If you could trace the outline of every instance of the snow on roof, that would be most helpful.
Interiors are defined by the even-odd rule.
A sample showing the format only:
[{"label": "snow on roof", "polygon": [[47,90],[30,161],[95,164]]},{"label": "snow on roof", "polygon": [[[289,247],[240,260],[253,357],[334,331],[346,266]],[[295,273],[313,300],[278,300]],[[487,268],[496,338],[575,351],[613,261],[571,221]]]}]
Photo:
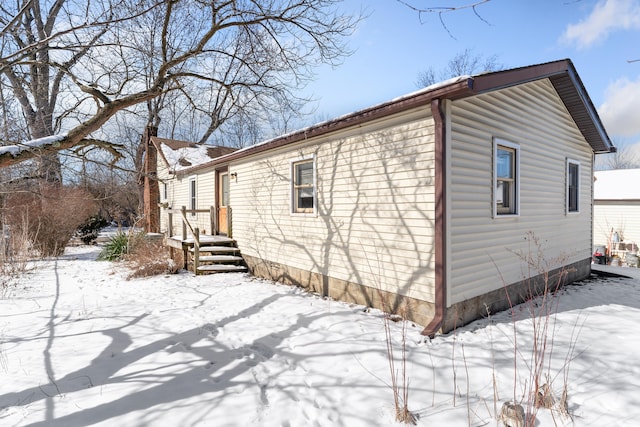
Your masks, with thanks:
[{"label": "snow on roof", "polygon": [[42,148],[49,145],[55,145],[55,143],[63,139],[68,135],[65,133],[61,134],[55,135],[36,139],[22,143],[14,145],[0,146],[0,155],[10,153],[13,157],[24,151],[29,149],[38,148]]},{"label": "snow on roof", "polygon": [[211,159],[207,154],[206,146],[202,145],[197,145],[178,148],[177,150],[172,149],[166,144],[162,143],[161,148],[168,163],[170,168],[175,171],[202,164],[211,160]]},{"label": "snow on roof", "polygon": [[[284,139],[296,134],[303,133],[330,123],[339,121],[354,115],[358,113],[358,110],[353,112],[350,112],[337,117],[333,118],[298,129],[289,132],[237,150],[237,153],[253,150],[263,145],[267,145],[277,140]],[[440,88],[470,79],[473,76],[467,75],[461,75],[425,87],[418,90],[375,105],[367,108],[367,110],[374,109],[387,104],[400,102],[418,95],[439,89]]]},{"label": "snow on roof", "polygon": [[153,137],[159,144],[160,149],[171,171],[176,172],[205,164],[216,158],[235,151],[234,148],[191,143],[183,141],[165,139]]},{"label": "snow on roof", "polygon": [[402,101],[403,99],[412,97],[419,94],[428,92],[457,83],[471,79],[474,76],[468,75],[461,75],[443,81],[437,82],[433,84],[417,90],[417,91],[412,92],[393,99],[390,101],[393,102]]},{"label": "snow on roof", "polygon": [[595,171],[594,195],[594,200],[640,200],[640,169],[619,169],[615,170]]}]

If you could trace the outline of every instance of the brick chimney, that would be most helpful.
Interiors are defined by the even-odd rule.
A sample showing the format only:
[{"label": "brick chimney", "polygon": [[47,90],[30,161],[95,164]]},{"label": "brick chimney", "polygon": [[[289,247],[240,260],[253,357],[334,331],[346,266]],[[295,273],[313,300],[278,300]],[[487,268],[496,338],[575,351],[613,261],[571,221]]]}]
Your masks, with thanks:
[{"label": "brick chimney", "polygon": [[153,126],[147,126],[142,137],[142,142],[145,147],[144,176],[144,223],[145,231],[149,233],[158,233],[160,230],[160,210],[158,204],[160,201],[160,196],[159,185],[157,177],[157,151],[155,145],[151,142],[151,137],[157,136],[158,128]]}]

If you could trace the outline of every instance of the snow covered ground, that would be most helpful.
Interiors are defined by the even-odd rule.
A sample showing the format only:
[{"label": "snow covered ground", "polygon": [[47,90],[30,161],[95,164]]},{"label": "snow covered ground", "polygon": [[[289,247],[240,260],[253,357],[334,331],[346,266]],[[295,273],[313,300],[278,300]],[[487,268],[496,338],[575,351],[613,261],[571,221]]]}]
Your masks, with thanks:
[{"label": "snow covered ground", "polygon": [[[0,300],[0,426],[350,426],[395,426],[383,317],[380,312],[321,298],[296,289],[236,273],[196,277],[188,273],[127,281],[123,264],[95,261],[97,247],[71,247],[61,259],[42,261]],[[545,371],[553,378],[553,390],[559,395],[567,377],[569,418],[545,409],[539,409],[537,426],[640,426],[640,279],[609,278],[588,281],[562,291],[555,316],[550,319],[552,367]],[[516,309],[517,324],[510,313],[500,313],[429,341],[419,334],[421,327],[409,324],[406,338],[409,384],[409,406],[422,426],[470,426],[499,425],[497,413],[504,401],[521,397],[528,384],[533,322],[525,305]],[[390,324],[397,355],[402,339],[401,322]]]}]

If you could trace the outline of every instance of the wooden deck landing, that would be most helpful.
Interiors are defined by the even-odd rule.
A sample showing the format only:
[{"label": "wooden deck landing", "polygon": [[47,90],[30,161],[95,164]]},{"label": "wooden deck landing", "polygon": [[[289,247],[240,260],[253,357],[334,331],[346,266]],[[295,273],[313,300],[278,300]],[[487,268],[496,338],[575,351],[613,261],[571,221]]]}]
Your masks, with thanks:
[{"label": "wooden deck landing", "polygon": [[[235,240],[221,235],[211,235],[201,234],[199,237],[201,248],[205,246],[216,246],[221,245],[228,246],[233,245],[235,248]],[[166,245],[178,249],[189,249],[194,247],[194,239],[192,235],[188,235],[186,239],[176,235],[166,238]]]}]

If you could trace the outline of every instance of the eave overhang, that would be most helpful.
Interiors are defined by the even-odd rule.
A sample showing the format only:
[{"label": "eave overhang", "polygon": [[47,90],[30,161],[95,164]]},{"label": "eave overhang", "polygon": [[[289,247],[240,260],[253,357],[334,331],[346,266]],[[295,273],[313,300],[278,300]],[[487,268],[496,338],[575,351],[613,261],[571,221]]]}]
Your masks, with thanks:
[{"label": "eave overhang", "polygon": [[538,80],[549,79],[585,139],[595,153],[607,153],[617,151],[608,136],[594,106],[587,93],[570,59],[566,59],[547,63],[471,76],[464,76],[426,88],[412,94],[294,132],[228,154],[201,165],[180,172],[191,173],[197,170],[225,164],[238,159],[277,149],[288,145],[362,125],[371,121],[420,107],[428,108],[433,99],[446,99],[455,100],[503,89]]}]

